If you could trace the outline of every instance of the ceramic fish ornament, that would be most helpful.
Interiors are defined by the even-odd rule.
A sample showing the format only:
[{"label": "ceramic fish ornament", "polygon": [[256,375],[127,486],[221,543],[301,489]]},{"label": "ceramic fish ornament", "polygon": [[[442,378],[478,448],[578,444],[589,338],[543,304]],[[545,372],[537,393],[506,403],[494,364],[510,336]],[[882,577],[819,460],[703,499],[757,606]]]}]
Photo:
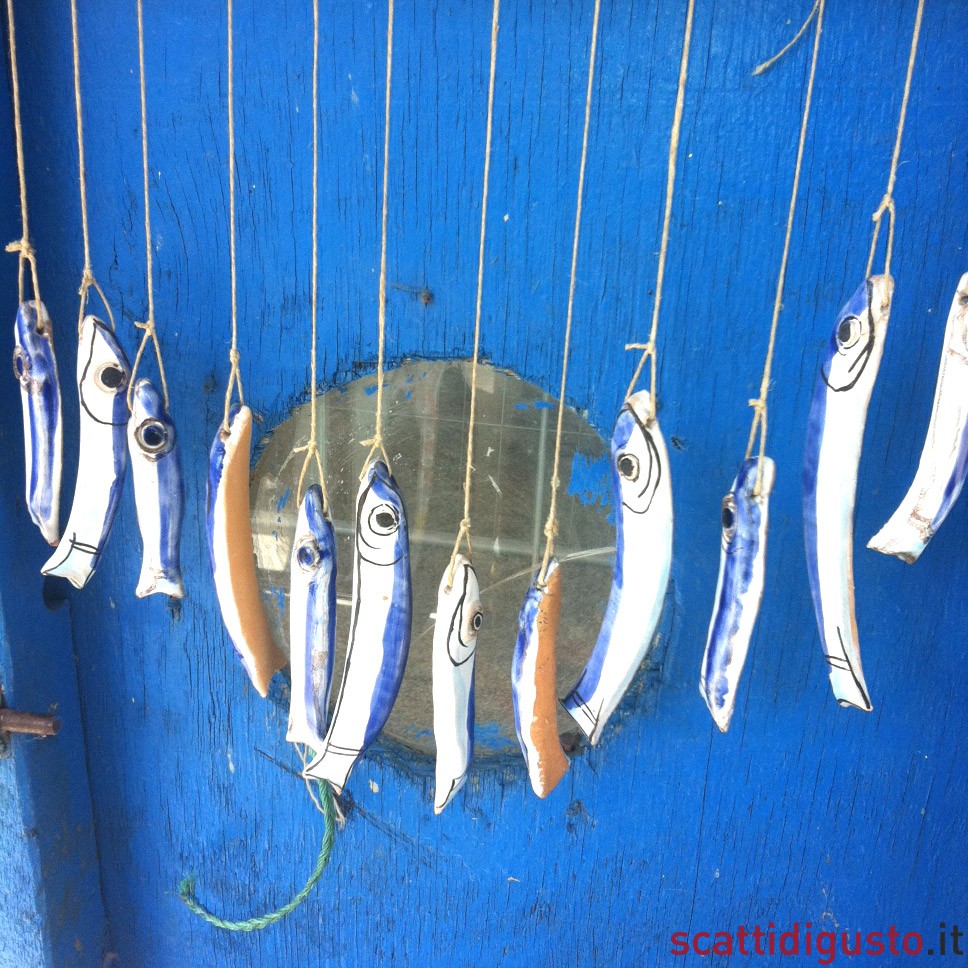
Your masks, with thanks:
[{"label": "ceramic fish ornament", "polygon": [[775,465],[771,459],[764,457],[757,494],[758,458],[747,459],[742,464],[730,491],[723,499],[721,515],[722,547],[713,614],[710,624],[700,678],[700,691],[716,724],[723,733],[727,731],[733,711],[739,682],[762,597],[764,586],[769,497],[775,480]]},{"label": "ceramic fish ornament", "polygon": [[435,813],[440,814],[464,785],[473,753],[474,729],[474,690],[477,637],[483,622],[479,585],[475,570],[468,559],[459,554],[455,558],[453,570],[448,566],[439,585],[432,657],[434,729],[436,756]]},{"label": "ceramic fish ornament", "polygon": [[325,736],[335,653],[337,556],[335,531],[326,510],[320,485],[314,483],[307,490],[300,505],[290,565],[290,594],[289,598],[291,693],[287,740],[317,750],[322,749]]},{"label": "ceramic fish ornament", "polygon": [[26,480],[26,504],[31,517],[49,544],[56,545],[59,538],[59,503],[62,468],[62,438],[61,399],[51,322],[44,304],[31,301],[20,304],[14,329],[15,346],[13,361],[15,377],[20,384],[24,433]]},{"label": "ceramic fish ornament", "polygon": [[340,794],[352,769],[383,728],[397,696],[402,681],[410,645],[412,605],[408,529],[402,494],[383,460],[373,460],[366,469],[357,497],[353,584],[353,600],[345,669],[332,720],[321,750],[305,771],[305,776],[328,781]]},{"label": "ceramic fish ornament", "polygon": [[532,789],[542,799],[552,792],[569,768],[569,761],[561,746],[557,725],[556,678],[556,643],[561,601],[561,585],[559,563],[553,558],[549,561],[544,586],[539,585],[537,575],[529,590],[519,616],[519,627],[512,664],[512,690],[516,732],[525,760]]},{"label": "ceramic fish ornament", "polygon": [[166,409],[163,395],[149,379],[140,379],[135,384],[132,397],[133,405],[127,428],[128,448],[131,460],[137,516],[143,543],[142,567],[136,593],[139,598],[159,593],[182,599],[184,590],[180,569],[180,545],[184,506],[184,487],[175,427]]},{"label": "ceramic fish ornament", "polygon": [[804,470],[804,528],[809,579],[823,651],[828,664],[832,691],[840,705],[870,711],[872,707],[863,673],[855,614],[855,595],[853,573],[853,520],[858,470],[867,411],[882,356],[894,286],[892,277],[878,274],[864,281],[841,311],[823,355],[809,415]]},{"label": "ceramic fish ornament", "polygon": [[643,390],[631,396],[622,407],[611,440],[611,457],[617,544],[613,579],[604,621],[591,655],[578,681],[562,701],[564,706],[594,745],[598,742],[605,724],[621,700],[652,643],[662,610],[671,566],[673,523],[672,493],[666,446],[657,421],[651,414],[649,393]]},{"label": "ceramic fish ornament", "polygon": [[894,555],[908,563],[915,563],[943,522],[960,494],[968,471],[968,272],[961,277],[948,317],[930,421],[917,472],[905,497],[890,519],[870,541],[867,547],[885,554]]},{"label": "ceramic fish ornament", "polygon": [[80,408],[79,462],[73,502],[68,522],[58,546],[41,570],[43,574],[64,577],[79,589],[84,587],[96,569],[110,533],[123,486],[127,457],[125,434],[128,418],[126,395],[130,373],[129,363],[112,330],[92,314],[82,320],[77,357],[77,378]]},{"label": "ceramic fish ornament", "polygon": [[216,592],[223,621],[235,649],[254,687],[261,696],[266,697],[273,674],[285,666],[286,658],[274,643],[262,605],[256,573],[250,517],[249,478],[252,415],[249,407],[239,406],[230,411],[228,432],[220,424],[210,452],[207,503],[207,530],[211,562]]}]

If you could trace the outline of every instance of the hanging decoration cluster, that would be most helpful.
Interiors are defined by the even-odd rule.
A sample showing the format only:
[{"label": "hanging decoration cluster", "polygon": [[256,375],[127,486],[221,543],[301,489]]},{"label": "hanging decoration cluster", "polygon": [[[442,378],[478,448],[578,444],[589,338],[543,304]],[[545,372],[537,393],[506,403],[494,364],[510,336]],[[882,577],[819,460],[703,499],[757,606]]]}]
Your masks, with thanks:
[{"label": "hanging decoration cluster", "polygon": [[[321,876],[332,851],[337,802],[354,768],[385,726],[403,681],[410,645],[413,607],[407,513],[384,441],[387,263],[394,0],[387,2],[387,16],[375,419],[355,503],[351,609],[345,667],[330,717],[336,634],[337,543],[319,443],[318,388],[319,0],[313,0],[311,289],[309,319],[310,424],[297,490],[298,514],[290,561],[289,656],[276,646],[262,604],[253,551],[249,480],[253,417],[243,394],[237,296],[233,2],[227,0],[227,102],[230,298],[229,374],[221,419],[209,455],[206,526],[213,581],[222,621],[254,689],[265,698],[275,674],[289,664],[292,684],[287,739],[296,747],[309,794],[326,821],[321,852],[309,880],[290,902],[268,915],[237,922],[216,917],[198,902],[190,878],[179,894],[192,911],[219,928],[248,932],[274,923],[301,903]],[[41,299],[37,261],[29,228],[13,0],[6,0],[22,236],[6,248],[19,257],[14,369],[21,388],[27,510],[53,551],[41,571],[84,588],[101,561],[119,504],[129,455],[144,556],[135,595],[184,596],[179,554],[185,489],[155,313],[143,9],[137,0],[147,311],[133,366],[123,350],[110,306],[93,273],[88,219],[77,3],[70,0],[83,254],[78,321],[79,462],[72,507],[63,532],[59,515],[63,437],[60,389],[51,320]],[[924,9],[918,2],[887,189],[876,212],[865,279],[838,315],[822,357],[809,415],[803,478],[803,514],[809,583],[833,694],[841,706],[873,709],[861,663],[853,571],[853,513],[866,416],[884,348],[894,289],[891,270],[897,173]],[[657,638],[672,564],[673,504],[668,452],[658,420],[658,340],[695,6],[688,0],[668,154],[663,216],[649,338],[625,347],[640,354],[611,435],[610,460],[617,535],[614,571],[603,623],[580,675],[559,702],[594,746]],[[753,73],[762,73],[790,51],[813,23],[814,36],[764,365],[744,459],[720,508],[720,569],[698,683],[717,728],[727,731],[764,592],[769,503],[778,470],[766,452],[771,378],[827,0],[818,0],[792,42]],[[434,810],[441,813],[466,783],[473,754],[475,662],[483,616],[481,589],[473,559],[471,505],[500,0],[493,0],[462,518],[438,588],[432,654],[434,735],[437,749]],[[510,676],[516,732],[532,789],[539,798],[550,794],[570,768],[557,728],[557,639],[565,576],[556,552],[562,443],[601,8],[595,0],[591,24],[549,504],[543,555],[521,608]],[[959,283],[948,319],[931,416],[917,473],[905,497],[868,547],[913,564],[956,502],[968,474],[968,272]],[[889,220],[883,272],[872,274],[883,217]],[[150,343],[157,361],[158,381],[137,377]],[[92,288],[106,309],[108,323],[87,312]],[[648,362],[649,389],[635,389]]]}]

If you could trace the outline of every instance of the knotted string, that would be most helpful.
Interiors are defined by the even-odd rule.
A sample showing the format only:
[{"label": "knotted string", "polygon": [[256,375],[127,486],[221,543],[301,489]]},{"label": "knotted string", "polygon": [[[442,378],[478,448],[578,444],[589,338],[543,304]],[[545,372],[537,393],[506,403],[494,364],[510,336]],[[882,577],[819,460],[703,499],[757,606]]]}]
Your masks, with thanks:
[{"label": "knotted string", "polygon": [[757,433],[759,431],[759,449],[756,479],[753,492],[756,497],[761,493],[768,422],[768,397],[778,322],[781,313],[783,296],[805,144],[811,107],[826,0],[817,0],[807,19],[793,40],[776,55],[753,70],[754,75],[761,74],[787,52],[805,32],[811,21],[816,19],[814,42],[802,117],[782,254],[777,280],[767,353],[762,374],[759,397],[748,402],[754,410],[745,458],[750,459]]},{"label": "knotted string", "polygon": [[229,353],[230,371],[224,402],[222,433],[228,435],[230,428],[229,416],[234,388],[238,391],[239,404],[244,405],[244,396],[239,362],[241,357],[237,344],[238,340],[236,282],[235,196],[235,140],[234,117],[234,67],[233,44],[233,0],[226,0],[227,14],[227,91],[228,147],[230,268],[231,312],[231,345]]},{"label": "knotted string", "polygon": [[135,322],[135,326],[143,332],[133,364],[127,392],[128,408],[132,409],[137,373],[149,339],[153,345],[158,367],[165,410],[169,411],[169,398],[166,374],[159,341],[156,333],[153,291],[153,250],[150,217],[150,206],[146,96],[146,78],[144,48],[143,13],[143,0],[137,0],[137,17],[141,120],[141,137],[143,172],[144,218],[148,311],[148,318],[143,322]]},{"label": "knotted string", "polygon": [[545,549],[537,580],[538,586],[544,586],[558,531],[557,502],[560,483],[559,473],[564,411],[566,396],[568,365],[577,269],[579,243],[593,91],[601,0],[595,0],[590,43],[582,147],[580,161],[575,214],[571,263],[558,409],[549,512],[544,528]]},{"label": "knotted string", "polygon": [[71,0],[72,43],[76,121],[79,168],[79,186],[84,262],[81,283],[78,292],[80,298],[78,318],[78,332],[80,333],[88,298],[89,291],[92,287],[100,298],[108,315],[112,331],[116,328],[112,310],[93,272],[90,250],[86,184],[86,171],[83,129],[83,115],[80,76],[79,32],[78,27],[77,0]]},{"label": "knotted string", "polygon": [[310,467],[314,461],[322,494],[324,514],[329,511],[329,502],[317,438],[317,313],[318,291],[318,130],[318,56],[319,34],[319,0],[313,0],[313,56],[312,95],[313,129],[311,247],[311,337],[310,360],[310,434],[306,444],[294,449],[294,453],[306,452],[297,487],[297,504],[302,502],[304,482]]},{"label": "knotted string", "polygon": [[361,442],[369,451],[360,476],[364,477],[370,462],[378,452],[389,470],[390,462],[383,442],[383,405],[386,315],[388,199],[389,150],[390,144],[390,106],[392,71],[394,0],[388,0],[387,6],[388,12],[386,43],[384,155],[383,160],[382,192],[381,245],[378,318],[378,359],[375,428],[373,436]]},{"label": "knotted string", "polygon": [[7,0],[8,27],[9,33],[8,38],[11,68],[15,137],[22,229],[21,239],[7,244],[6,251],[19,253],[18,272],[18,301],[23,304],[25,297],[24,263],[29,263],[34,297],[38,305],[38,324],[42,322],[42,315],[40,311],[41,299],[35,251],[31,243],[29,229],[22,125],[20,107],[20,98],[15,31],[15,21],[13,0]]},{"label": "knotted string", "polygon": [[883,275],[890,275],[890,267],[893,247],[896,212],[893,191],[896,179],[905,124],[922,22],[925,0],[919,0],[912,35],[904,89],[886,191],[878,207],[872,216],[874,226],[866,272],[867,278],[871,276],[881,223],[884,213],[889,214],[889,225]]},{"label": "knotted string", "polygon": [[472,558],[471,524],[470,507],[476,413],[476,400],[479,356],[485,247],[493,116],[493,109],[496,69],[500,0],[494,0],[492,12],[490,63],[483,176],[482,199],[479,245],[470,403],[465,469],[463,514],[451,556],[448,573],[448,591],[453,585],[456,560],[462,541],[466,541],[468,556]]},{"label": "knotted string", "polygon": [[625,400],[631,397],[646,362],[650,362],[650,417],[655,419],[657,407],[657,368],[656,345],[670,232],[679,145],[687,79],[695,0],[688,0],[678,82],[667,164],[667,176],[663,222],[655,288],[655,293],[649,339],[646,343],[631,343],[626,345],[626,350],[640,350],[642,354],[626,393]]}]

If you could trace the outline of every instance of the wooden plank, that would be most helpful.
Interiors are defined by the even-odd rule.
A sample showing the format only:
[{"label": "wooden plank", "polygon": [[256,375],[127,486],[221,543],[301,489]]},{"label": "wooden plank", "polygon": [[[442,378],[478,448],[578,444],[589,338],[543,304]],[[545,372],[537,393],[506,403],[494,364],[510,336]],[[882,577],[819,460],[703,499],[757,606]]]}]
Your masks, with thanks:
[{"label": "wooden plank", "polygon": [[[133,598],[140,551],[130,496],[96,579],[71,600],[87,749],[113,941],[122,965],[536,964],[617,966],[664,962],[672,931],[730,929],[743,922],[930,931],[964,917],[966,850],[963,665],[968,504],[963,501],[914,569],[862,549],[910,483],[928,417],[946,308],[965,262],[965,19],[957,0],[928,4],[897,193],[896,301],[861,470],[857,528],[858,616],[875,711],[869,717],[836,708],[830,696],[807,589],[799,511],[802,440],[820,345],[864,270],[871,218],[886,179],[915,2],[830,4],[778,346],[769,449],[777,464],[767,597],[730,734],[718,736],[696,690],[718,559],[719,503],[741,456],[765,346],[807,65],[806,46],[758,80],[748,70],[787,41],[806,5],[742,0],[698,5],[660,344],[661,420],[672,450],[677,526],[666,650],[628,700],[600,748],[579,755],[561,789],[541,804],[530,795],[523,768],[475,774],[461,802],[434,819],[429,782],[389,755],[371,756],[352,779],[353,809],[319,890],[288,923],[257,936],[224,936],[189,916],[173,892],[184,872],[198,872],[200,895],[232,915],[258,912],[287,898],[313,865],[321,829],[284,745],[285,711],[249,690],[219,622],[207,567],[202,524],[207,450],[221,412],[228,332],[223,13],[191,3],[149,5],[146,14],[158,315],[188,481],[184,605]],[[557,385],[591,2],[504,0],[502,15],[483,342],[487,357],[552,390]],[[470,351],[490,4],[401,0],[398,7],[390,192],[390,283],[433,291],[432,303],[389,289],[389,355],[460,356]],[[622,345],[647,333],[683,5],[604,2],[569,396],[607,436],[633,364]],[[311,120],[308,4],[237,2],[240,311],[245,395],[270,430],[306,392]],[[375,366],[384,5],[325,4],[321,54],[320,263],[322,374],[337,383]],[[134,4],[106,4],[82,20],[95,267],[120,313],[120,332],[130,347],[145,309]],[[39,4],[21,31],[25,80],[37,246],[55,320],[71,320],[80,262],[67,10]],[[68,324],[58,345],[65,374],[74,363]],[[66,427],[76,425],[76,402],[67,399]]]}]

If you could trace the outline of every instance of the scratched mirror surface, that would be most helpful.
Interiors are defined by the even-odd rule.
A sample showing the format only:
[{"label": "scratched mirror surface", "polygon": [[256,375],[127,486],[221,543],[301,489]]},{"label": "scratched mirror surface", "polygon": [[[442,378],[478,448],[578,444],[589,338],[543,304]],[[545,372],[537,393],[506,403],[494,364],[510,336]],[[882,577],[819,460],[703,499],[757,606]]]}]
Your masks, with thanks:
[{"label": "scratched mirror surface", "polygon": [[[485,364],[479,367],[471,511],[474,564],[481,584],[484,619],[477,648],[475,757],[481,760],[517,751],[510,678],[519,609],[543,554],[556,429],[556,402],[543,391],[509,372]],[[467,361],[410,361],[386,374],[384,393],[384,439],[394,474],[402,490],[408,517],[414,601],[411,649],[399,697],[383,733],[385,739],[422,754],[434,755],[431,681],[433,625],[438,586],[449,559],[463,511],[463,487],[472,368]],[[610,587],[615,540],[607,443],[574,409],[566,408],[563,421],[557,554],[563,565],[563,598],[558,644],[559,696],[575,682],[594,645]],[[355,499],[366,449],[359,443],[373,433],[376,395],[375,375],[318,395],[318,439],[338,542],[337,649],[331,703],[335,701],[342,675],[351,604]],[[291,452],[309,439],[311,407],[307,401],[268,435],[254,470],[252,509],[259,580],[277,644],[287,653],[289,558],[297,517],[296,490],[304,455]],[[559,731],[574,734],[574,723],[559,709]]]}]

